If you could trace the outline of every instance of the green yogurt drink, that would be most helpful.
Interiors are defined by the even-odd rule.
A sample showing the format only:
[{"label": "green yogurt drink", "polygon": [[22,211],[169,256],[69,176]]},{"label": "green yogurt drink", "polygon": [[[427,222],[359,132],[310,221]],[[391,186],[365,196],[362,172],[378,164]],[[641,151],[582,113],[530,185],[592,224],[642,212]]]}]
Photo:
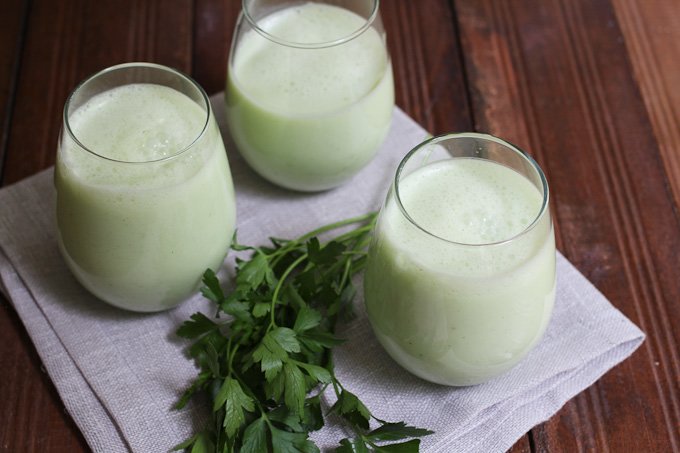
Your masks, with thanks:
[{"label": "green yogurt drink", "polygon": [[58,238],[63,257],[76,278],[91,292],[102,300],[119,307],[142,312],[162,310],[174,306],[194,292],[206,267],[218,269],[230,245],[235,225],[235,201],[232,181],[223,143],[206,98],[203,106],[176,89],[151,83],[132,83],[101,91],[67,113],[67,130],[63,131],[55,172],[57,207]]},{"label": "green yogurt drink", "polygon": [[391,191],[381,213],[370,249],[364,283],[366,308],[377,338],[396,361],[412,373],[433,382],[448,385],[469,385],[483,382],[512,368],[532,349],[542,336],[550,318],[555,296],[555,248],[553,231],[543,192],[531,181],[514,169],[489,159],[474,157],[450,157],[424,164],[400,178]]},{"label": "green yogurt drink", "polygon": [[250,166],[267,179],[284,187],[302,191],[325,190],[339,185],[355,174],[373,158],[388,133],[394,102],[394,90],[391,66],[382,34],[378,31],[376,22],[367,25],[367,19],[347,9],[327,4],[307,2],[283,8],[259,18],[254,27],[247,28],[242,18],[237,29],[229,63],[226,97],[228,123],[237,147]]}]

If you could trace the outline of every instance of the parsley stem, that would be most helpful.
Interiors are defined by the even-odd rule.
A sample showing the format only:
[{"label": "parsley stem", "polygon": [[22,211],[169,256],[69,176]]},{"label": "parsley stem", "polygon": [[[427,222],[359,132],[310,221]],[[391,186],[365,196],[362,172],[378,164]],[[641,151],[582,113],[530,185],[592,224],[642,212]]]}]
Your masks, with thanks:
[{"label": "parsley stem", "polygon": [[[228,369],[229,374],[231,374],[233,369],[233,361],[239,348],[242,344],[238,343],[234,346],[233,350],[231,350],[229,354]],[[231,339],[230,337],[229,344],[229,348],[231,344]]]},{"label": "parsley stem", "polygon": [[343,290],[346,284],[349,277],[350,271],[352,267],[352,259],[348,258],[345,263],[344,269],[339,286],[341,291]]},{"label": "parsley stem", "polygon": [[349,256],[363,256],[367,255],[367,251],[361,250],[348,250],[350,251],[346,251],[342,252],[342,255]]},{"label": "parsley stem", "polygon": [[299,257],[292,263],[288,267],[284,272],[278,282],[273,294],[271,303],[270,312],[270,323],[266,331],[272,330],[271,329],[276,326],[275,317],[275,307],[278,300],[279,293],[283,285],[287,278],[294,269],[309,256],[305,253]]},{"label": "parsley stem", "polygon": [[332,380],[333,388],[337,398],[341,398],[341,389],[343,388],[339,381],[337,379],[333,373],[332,378]]},{"label": "parsley stem", "polygon": [[230,336],[228,340],[226,348],[227,354],[227,377],[232,375],[232,363],[233,357],[231,348],[233,337]]},{"label": "parsley stem", "polygon": [[338,380],[335,374],[335,371],[333,357],[333,351],[331,348],[328,352],[328,361],[329,365],[326,367],[331,375],[331,382],[335,393],[337,398],[340,398],[340,393],[341,395],[340,389],[344,388]]},{"label": "parsley stem", "polygon": [[354,236],[363,232],[371,230],[377,216],[377,212],[372,212],[363,215],[325,225],[307,233],[294,240],[289,241],[284,245],[269,256],[270,259],[274,258],[271,264],[272,268],[276,266],[282,257],[289,252],[310,239],[326,232],[352,224],[370,221],[368,225],[341,235],[336,238],[338,242]]},{"label": "parsley stem", "polygon": [[[371,220],[371,224],[376,216],[376,211],[363,215],[329,224],[316,229],[302,236],[295,241],[299,243],[305,242],[309,239],[320,234],[348,225],[359,223],[369,220]],[[335,240],[342,240],[343,236],[351,235],[366,227],[362,227],[362,228],[348,232],[340,236]]]},{"label": "parsley stem", "polygon": [[371,223],[359,228],[340,235],[336,238],[334,240],[338,242],[341,242],[350,238],[359,236],[363,233],[369,232],[373,229],[374,221],[371,221]]}]

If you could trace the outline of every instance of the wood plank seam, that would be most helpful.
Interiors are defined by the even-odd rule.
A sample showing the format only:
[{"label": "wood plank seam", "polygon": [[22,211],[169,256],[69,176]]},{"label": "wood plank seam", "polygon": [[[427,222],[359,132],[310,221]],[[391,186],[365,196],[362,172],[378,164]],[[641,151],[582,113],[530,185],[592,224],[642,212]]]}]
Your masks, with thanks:
[{"label": "wood plank seam", "polygon": [[32,4],[31,0],[24,0],[20,30],[15,49],[15,56],[12,65],[8,99],[4,107],[5,111],[5,119],[2,125],[2,135],[0,138],[0,187],[3,187],[5,162],[8,154],[7,150],[9,142],[14,110],[16,102],[19,78],[23,56],[23,50],[27,35],[29,18]]},{"label": "wood plank seam", "polygon": [[[578,73],[585,91],[580,94],[585,117],[590,118],[589,124],[593,138],[603,152],[594,154],[608,199],[618,244],[622,252],[622,260],[638,317],[645,330],[648,324],[664,338],[660,342],[653,336],[648,337],[645,347],[649,350],[650,367],[655,376],[661,404],[672,447],[677,450],[678,444],[676,428],[680,419],[677,396],[672,384],[673,376],[669,366],[655,367],[654,357],[668,357],[673,366],[679,363],[677,349],[672,347],[672,340],[669,336],[670,328],[654,266],[640,220],[638,202],[631,190],[631,179],[622,159],[618,159],[615,153],[622,148],[615,134],[612,115],[603,96],[603,82],[583,28],[577,24],[583,23],[582,13],[570,0],[559,2],[564,8],[568,37],[572,41],[576,52],[569,57]],[[658,368],[663,372],[665,380],[659,379]],[[654,317],[654,310],[660,315]],[[648,290],[651,286],[652,295]],[[641,263],[641,267],[634,264]]]},{"label": "wood plank seam", "polygon": [[[605,425],[605,419],[602,408],[603,401],[599,393],[597,384],[588,389],[584,394],[588,397],[577,400],[581,420],[588,420],[590,407],[594,416],[595,425],[594,430],[588,438],[596,439],[597,447],[590,446],[604,452],[609,452],[609,448]],[[564,42],[572,44],[565,46],[571,51],[569,60],[572,65],[572,69],[575,69],[576,80],[584,81],[579,86],[587,86],[587,78],[582,70],[583,66],[577,63],[574,67],[574,64],[577,60],[577,55],[582,55],[583,45],[587,46],[587,41],[581,41],[576,39],[572,14],[566,11],[565,1],[557,0],[555,2],[559,12],[558,17],[560,22],[561,34]],[[588,105],[588,101],[589,95],[586,87],[586,93],[581,92],[582,98],[586,103],[581,105]],[[589,125],[589,129],[593,134],[592,122],[586,121]],[[592,427],[585,423],[587,430],[592,431]],[[591,106],[588,110],[596,116]],[[571,53],[575,50],[578,50],[577,54]],[[581,31],[580,27],[576,27],[577,31]],[[572,0],[565,0],[568,3]]]},{"label": "wood plank seam", "polygon": [[[540,133],[536,127],[529,127],[538,123],[538,116],[528,81],[525,77],[518,77],[517,74],[526,74],[527,67],[520,43],[520,33],[509,4],[502,2],[495,3],[483,0],[480,4],[484,11],[484,17],[488,17],[491,21],[493,30],[499,30],[499,33],[490,36],[489,40],[495,60],[493,64],[505,81],[500,85],[507,90],[505,97],[518,100],[513,109],[518,108],[520,113],[514,116],[513,122],[514,128],[512,133],[513,141],[526,149],[535,159],[547,175],[551,175],[550,161],[545,158],[545,154],[541,144]],[[551,192],[551,212],[558,249],[563,250],[563,237],[560,230],[558,214],[555,208],[556,204],[555,194]],[[475,94],[472,90],[468,88],[468,97],[476,131],[483,128],[484,112],[477,112],[473,111]],[[487,129],[492,128],[494,118],[486,118]],[[504,41],[508,46],[501,45],[501,36],[508,36]],[[487,132],[498,134],[503,131],[489,130]],[[472,77],[466,74],[466,80]],[[480,98],[480,103],[486,102]],[[468,87],[472,86],[468,81]]]},{"label": "wood plank seam", "polygon": [[[412,113],[416,121],[428,130],[430,130],[422,114],[420,98],[418,90],[409,89],[410,85],[402,82],[403,92],[403,98],[406,103],[406,110]],[[397,14],[397,20],[401,33],[407,36],[413,36],[413,32],[411,29],[412,21],[408,19],[409,15],[408,6],[408,2],[399,2],[395,7]],[[401,58],[401,69],[404,76],[404,80],[418,80],[418,68],[414,66],[410,58]],[[400,55],[411,55],[415,54],[413,39],[398,39],[397,42],[401,44]]]},{"label": "wood plank seam", "polygon": [[[409,84],[403,84],[406,88],[405,94],[408,98],[409,109],[415,116],[416,121],[426,127],[423,121],[418,100],[418,90],[408,89],[412,86]],[[398,13],[397,15],[402,32],[407,36],[412,36],[411,26],[411,22],[408,18],[408,11],[407,13],[408,2],[399,2],[397,9]],[[405,80],[416,80],[417,74],[409,58],[403,58],[403,67],[406,75]],[[412,40],[399,40],[403,43],[402,50],[402,55],[411,55],[413,51]]]},{"label": "wood plank seam", "polygon": [[[197,50],[196,45],[197,40],[196,37],[196,28],[201,25],[196,23],[197,17],[197,13],[196,0],[191,0],[191,15],[189,23],[192,31],[188,35],[189,43],[186,45],[189,50],[189,60],[187,64],[187,69],[192,78],[196,79],[195,55]],[[201,84],[205,90],[207,88]],[[207,93],[210,95],[213,93]]]},{"label": "wood plank seam", "polygon": [[[528,74],[528,66],[522,51],[519,27],[508,2],[500,1],[497,13],[492,16],[497,23],[498,28],[506,31],[511,54],[507,55],[497,47],[499,55],[505,56],[502,60],[502,69],[508,85],[515,88],[519,99],[522,121],[518,122],[522,128],[521,136],[526,137],[528,149],[524,151],[529,152],[539,165],[546,175],[551,174],[550,160],[546,159],[540,136],[540,132],[537,127],[531,125],[539,124],[537,111],[527,77],[516,76],[515,65],[519,68],[518,74]],[[564,239],[559,224],[558,212],[555,208],[557,201],[553,199],[550,206],[556,243],[559,250],[564,250]],[[554,197],[554,193],[550,193],[550,197]],[[497,9],[492,7],[491,10]]]},{"label": "wood plank seam", "polygon": [[[511,96],[519,99],[519,116],[524,120],[514,123],[520,125],[522,129],[520,135],[526,138],[528,147],[541,167],[547,165],[538,132],[536,127],[528,126],[538,124],[536,111],[526,77],[517,77],[516,73],[527,74],[527,67],[521,47],[519,34],[515,19],[510,8],[505,2],[501,1],[490,7],[490,16],[494,24],[494,29],[499,29],[502,35],[508,37],[507,41],[510,52],[503,52],[501,46],[496,45],[496,51],[500,57],[500,67],[509,87],[515,88],[516,96]],[[519,72],[514,70],[515,64],[519,68]]]},{"label": "wood plank seam", "polygon": [[[432,105],[429,101],[431,98],[429,91],[429,81],[427,77],[427,68],[424,54],[426,50],[423,45],[422,35],[420,27],[421,20],[412,21],[412,32],[409,36],[414,38],[406,41],[412,42],[414,59],[406,59],[411,63],[412,69],[412,73],[415,77],[413,80],[417,81],[416,85],[418,88],[417,92],[419,96],[417,103],[421,108],[423,125],[427,131],[434,132],[434,124],[432,116]],[[412,17],[417,14],[422,8],[414,2],[403,2],[407,9],[407,17]]]},{"label": "wood plank seam", "polygon": [[128,61],[152,61],[154,56],[153,53],[154,48],[152,31],[150,25],[153,20],[149,17],[153,15],[153,11],[149,10],[153,8],[153,2],[142,0],[137,0],[130,15],[128,50]]},{"label": "wood plank seam", "polygon": [[[406,63],[404,58],[392,58],[393,69],[395,80],[395,94],[397,99],[405,111],[409,112],[413,111],[410,104],[408,96],[407,84],[400,81],[407,80],[406,75]],[[405,55],[404,44],[405,40],[399,39],[390,39],[389,34],[387,37],[388,45],[396,48],[395,55]],[[393,6],[395,7],[383,10],[392,17],[397,17],[394,19],[387,19],[383,18],[383,20],[399,24],[399,28],[402,28],[399,20],[399,14],[396,13],[398,4]]]},{"label": "wood plank seam", "polygon": [[[651,40],[647,29],[643,24],[637,1],[627,0],[614,0],[615,12],[622,28],[630,32],[624,34],[625,43],[632,57],[633,62],[632,66],[642,92],[646,94],[643,98],[647,110],[652,120],[652,124],[660,146],[662,158],[665,164],[664,169],[668,176],[669,184],[667,185],[675,200],[676,206],[680,205],[680,154],[678,150],[680,146],[680,123],[678,114],[666,94],[670,91],[664,82],[659,70],[660,66],[656,56],[651,47]],[[680,219],[680,213],[675,209],[676,218]]]},{"label": "wood plank seam", "polygon": [[[74,1],[63,5],[72,7],[59,15],[56,31],[64,39],[58,39],[50,62],[48,82],[48,94],[45,112],[48,118],[54,118],[43,130],[41,139],[42,149],[40,155],[40,167],[45,168],[49,165],[58,145],[57,141],[52,139],[58,137],[58,130],[61,129],[65,94],[70,92],[76,79],[76,66],[80,39],[82,26],[82,5],[76,5]],[[65,31],[70,27],[73,33]],[[75,42],[70,41],[75,35]]]},{"label": "wood plank seam", "polygon": [[473,129],[477,131],[476,120],[477,111],[476,113],[473,100],[473,94],[471,86],[471,81],[468,73],[468,69],[465,57],[464,56],[464,49],[461,28],[457,9],[455,4],[455,0],[449,0],[449,7],[452,13],[452,22],[455,38],[456,50],[459,56],[458,62],[462,76],[464,87],[466,104],[465,109],[469,114],[469,123]]},{"label": "wood plank seam", "polygon": [[146,45],[146,50],[145,57],[146,61],[154,61],[156,53],[156,39],[160,38],[156,34],[156,27],[158,10],[157,5],[157,0],[148,1],[149,7],[149,11],[147,17],[147,23],[145,39]]},{"label": "wood plank seam", "polygon": [[137,38],[136,37],[137,22],[140,20],[140,13],[138,12],[135,14],[131,14],[130,18],[128,22],[128,31],[127,35],[128,37],[126,49],[126,56],[128,61],[133,61],[136,53],[135,50]]}]

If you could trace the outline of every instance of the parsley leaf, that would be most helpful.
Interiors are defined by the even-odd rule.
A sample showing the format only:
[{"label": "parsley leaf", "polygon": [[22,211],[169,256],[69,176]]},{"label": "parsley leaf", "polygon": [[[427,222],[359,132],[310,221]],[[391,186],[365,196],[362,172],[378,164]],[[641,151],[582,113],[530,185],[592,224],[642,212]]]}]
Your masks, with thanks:
[{"label": "parsley leaf", "polygon": [[369,453],[369,449],[365,443],[362,439],[342,439],[340,442],[341,446],[335,449],[335,453]]},{"label": "parsley leaf", "polygon": [[284,361],[289,356],[286,352],[270,334],[266,334],[262,341],[253,352],[253,361],[261,363],[261,371],[265,373],[266,382],[271,382],[281,370]]},{"label": "parsley leaf", "polygon": [[307,438],[307,433],[294,433],[271,427],[272,443],[274,453],[319,453],[320,451],[316,445],[312,441]]},{"label": "parsley leaf", "polygon": [[300,352],[300,346],[298,340],[297,342],[295,331],[289,328],[283,327],[279,327],[272,330],[268,335],[276,341],[279,346],[283,349],[288,352]]},{"label": "parsley leaf", "polygon": [[434,432],[428,430],[409,426],[402,422],[395,423],[386,423],[369,433],[365,437],[373,441],[391,441],[400,440],[413,437],[419,437],[431,434]]},{"label": "parsley leaf", "polygon": [[331,411],[335,411],[349,422],[366,430],[369,428],[369,422],[371,418],[371,414],[364,404],[359,400],[357,396],[343,388],[341,393],[339,394],[338,399],[331,409]]},{"label": "parsley leaf", "polygon": [[284,365],[285,386],[284,392],[285,396],[285,405],[296,414],[302,417],[306,392],[306,385],[304,375],[298,366],[290,362],[289,362]]},{"label": "parsley leaf", "polygon": [[312,308],[306,306],[302,307],[298,313],[293,329],[296,332],[303,332],[311,329],[319,325],[321,321],[322,317],[320,313],[316,310]]},{"label": "parsley leaf", "polygon": [[245,416],[244,411],[251,412],[255,411],[254,401],[248,396],[244,392],[237,380],[227,376],[213,402],[213,413],[225,406],[226,413],[223,424],[228,437],[233,436],[245,421]]},{"label": "parsley leaf", "polygon": [[216,275],[213,270],[207,269],[203,276],[203,284],[205,285],[201,288],[201,292],[207,299],[219,305],[224,298],[224,295]]},{"label": "parsley leaf", "polygon": [[243,440],[243,444],[239,453],[261,453],[267,450],[267,428],[265,416],[261,416],[249,425],[244,432]]},{"label": "parsley leaf", "polygon": [[420,443],[420,439],[414,439],[407,442],[377,446],[374,447],[374,451],[377,453],[418,453]]},{"label": "parsley leaf", "polygon": [[201,313],[194,313],[190,318],[191,320],[184,322],[177,332],[177,335],[184,338],[193,339],[201,336],[209,332],[218,328],[217,324],[209,319]]}]

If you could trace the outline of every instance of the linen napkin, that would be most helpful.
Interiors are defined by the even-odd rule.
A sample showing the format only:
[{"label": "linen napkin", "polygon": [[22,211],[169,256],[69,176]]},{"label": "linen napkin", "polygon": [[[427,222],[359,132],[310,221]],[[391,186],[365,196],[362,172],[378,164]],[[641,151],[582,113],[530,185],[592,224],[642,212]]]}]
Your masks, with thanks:
[{"label": "linen napkin", "polygon": [[[193,404],[181,412],[171,408],[195,375],[195,367],[183,354],[187,343],[175,336],[176,328],[198,309],[211,315],[211,306],[198,295],[172,311],[155,314],[134,314],[110,307],[87,293],[68,272],[58,252],[55,238],[54,195],[51,169],[0,191],[0,289],[15,307],[67,409],[94,452],[165,452],[203,426],[209,406],[206,402]],[[347,388],[360,396],[378,418],[429,428],[437,433],[422,440],[421,452],[491,452],[507,450],[534,425],[550,418],[563,404],[632,353],[642,342],[645,335],[606,300],[561,254],[557,262],[557,296],[554,313],[545,337],[523,362],[508,373],[485,384],[460,389],[430,384],[407,373],[388,357],[374,338],[364,312],[361,294],[356,301],[358,317],[339,334],[349,340],[336,352],[336,372]],[[315,194],[294,193],[272,186],[253,173],[236,152],[224,125],[221,94],[211,98],[227,147],[237,193],[238,230],[241,243],[263,244],[268,236],[295,237],[320,225],[375,210],[380,206],[401,157],[429,134],[397,108],[389,137],[373,162],[342,188]],[[323,451],[330,451],[347,433],[340,423],[331,424],[312,436]],[[333,397],[327,394],[325,403],[331,405]]]}]

